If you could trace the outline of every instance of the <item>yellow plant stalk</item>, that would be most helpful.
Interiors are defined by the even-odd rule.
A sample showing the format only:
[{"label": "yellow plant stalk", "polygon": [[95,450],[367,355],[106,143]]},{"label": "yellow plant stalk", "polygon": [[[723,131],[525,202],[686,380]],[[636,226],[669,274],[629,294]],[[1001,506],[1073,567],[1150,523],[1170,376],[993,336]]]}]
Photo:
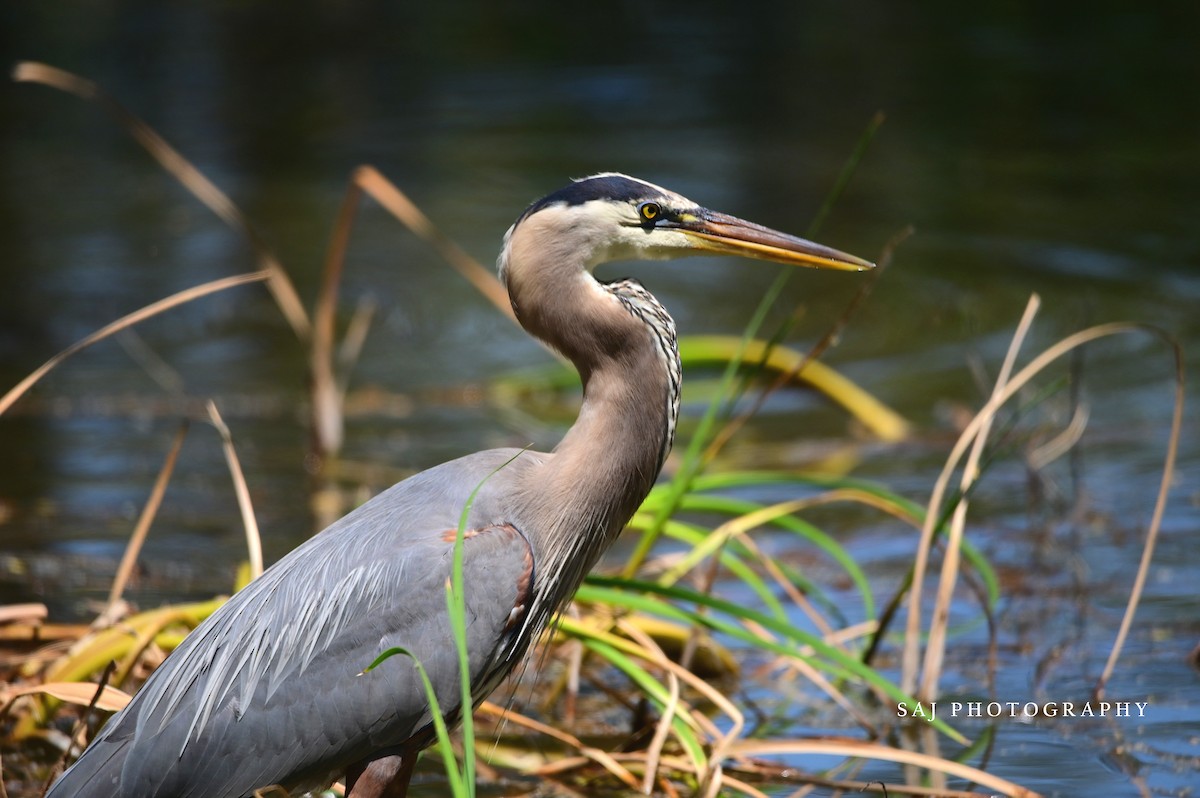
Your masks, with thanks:
[{"label": "yellow plant stalk", "polygon": [[[909,435],[910,425],[904,418],[850,380],[820,361],[812,360],[806,363],[804,354],[788,347],[776,346],[771,348],[765,362],[765,368],[777,373],[790,373],[799,369],[795,377],[819,391],[844,408],[875,435],[884,441],[893,442],[903,440]],[[739,337],[715,336],[686,336],[679,340],[681,358],[686,366],[710,361],[724,363],[735,355],[742,342]],[[756,339],[748,342],[743,356],[746,365],[761,362],[768,348],[767,342]]]}]

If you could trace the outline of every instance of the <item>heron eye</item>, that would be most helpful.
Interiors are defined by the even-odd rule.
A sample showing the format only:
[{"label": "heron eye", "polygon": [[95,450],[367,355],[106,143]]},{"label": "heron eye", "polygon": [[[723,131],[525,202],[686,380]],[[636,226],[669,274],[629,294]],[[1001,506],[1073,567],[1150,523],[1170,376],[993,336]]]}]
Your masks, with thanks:
[{"label": "heron eye", "polygon": [[653,222],[657,220],[661,214],[661,208],[656,202],[645,202],[639,205],[639,213],[643,221],[648,222]]}]

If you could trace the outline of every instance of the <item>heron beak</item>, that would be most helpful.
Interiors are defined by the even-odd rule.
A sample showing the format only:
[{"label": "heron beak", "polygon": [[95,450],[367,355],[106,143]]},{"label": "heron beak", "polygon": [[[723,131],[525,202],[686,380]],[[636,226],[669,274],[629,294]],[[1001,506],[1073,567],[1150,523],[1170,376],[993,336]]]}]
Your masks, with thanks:
[{"label": "heron beak", "polygon": [[688,235],[694,242],[697,249],[716,254],[730,254],[808,267],[852,271],[861,271],[874,268],[874,264],[849,254],[729,215],[699,208],[695,213],[683,215],[670,226]]}]

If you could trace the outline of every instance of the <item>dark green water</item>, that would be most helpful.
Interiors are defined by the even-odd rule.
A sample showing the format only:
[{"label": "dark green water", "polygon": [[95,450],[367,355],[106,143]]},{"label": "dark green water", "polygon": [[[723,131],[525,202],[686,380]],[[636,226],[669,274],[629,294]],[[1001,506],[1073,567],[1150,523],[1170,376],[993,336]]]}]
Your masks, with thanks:
[{"label": "dark green water", "polygon": [[[887,119],[818,239],[871,258],[905,224],[917,229],[828,360],[916,422],[921,443],[866,449],[857,471],[922,502],[950,445],[957,408],[981,403],[974,368],[993,376],[1030,293],[1044,300],[1027,352],[1090,323],[1127,319],[1156,323],[1183,342],[1193,374],[1200,349],[1200,64],[1193,47],[1200,14],[1184,3],[1141,11],[1088,4],[769,4],[752,13],[735,5],[530,6],[521,15],[473,6],[212,3],[201,9],[99,2],[77,7],[9,3],[0,13],[6,55],[48,62],[96,79],[186,154],[245,210],[310,299],[347,177],[357,164],[374,163],[473,255],[490,264],[506,227],[525,204],[574,176],[617,169],[664,184],[704,204],[788,230],[804,231],[871,117],[882,109]],[[163,173],[97,108],[40,86],[0,84],[0,388],[6,390],[56,351],[130,310],[199,282],[254,268],[250,249]],[[1171,407],[1170,356],[1151,337],[1129,337],[1088,350],[1082,374],[1091,423],[1077,451],[1078,484],[1063,460],[1045,471],[1046,510],[1034,505],[1019,456],[996,468],[977,500],[972,539],[1011,574],[1002,616],[999,695],[1006,700],[1079,700],[1102,667],[1131,582],[1156,489]],[[101,596],[178,422],[145,367],[112,340],[68,361],[0,422],[0,601],[44,600],[60,618],[87,615],[83,599]],[[563,424],[475,401],[462,389],[547,357],[393,220],[369,204],[354,228],[342,309],[369,295],[380,309],[353,383],[413,397],[409,414],[353,416],[347,431],[346,457],[413,470],[492,444],[552,446]],[[1200,449],[1191,412],[1160,549],[1112,695],[1149,703],[1145,718],[1107,723],[1003,723],[992,770],[1048,795],[1180,794],[1200,782],[1200,679],[1186,657],[1200,639],[1197,611]],[[184,379],[188,395],[218,398],[236,438],[271,560],[311,533],[303,419],[305,356],[262,288],[248,287],[199,302],[139,327],[140,338]],[[133,594],[141,603],[224,591],[244,544],[217,437],[196,425],[146,550],[144,578]],[[683,333],[737,333],[775,273],[772,266],[716,260],[608,267],[602,275],[636,274],[672,310]],[[744,464],[805,463],[808,442],[846,439],[846,418],[804,395],[777,396],[731,454]],[[829,518],[885,594],[912,556],[913,536],[876,518]],[[854,277],[802,272],[791,279],[784,308],[805,308],[793,341],[801,348],[827,328],[856,288]],[[949,690],[979,689],[983,637],[952,639]],[[1061,394],[1041,411],[1047,437],[1064,426],[1070,413]],[[1080,515],[1056,510],[1083,496]]]}]

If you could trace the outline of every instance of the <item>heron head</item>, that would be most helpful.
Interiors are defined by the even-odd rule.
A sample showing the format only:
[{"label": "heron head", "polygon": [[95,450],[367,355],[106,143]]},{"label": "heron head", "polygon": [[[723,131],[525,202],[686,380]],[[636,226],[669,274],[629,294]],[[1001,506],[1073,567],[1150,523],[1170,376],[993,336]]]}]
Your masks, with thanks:
[{"label": "heron head", "polygon": [[[518,231],[544,255],[559,263],[580,262],[588,269],[612,260],[653,260],[700,254],[728,254],[811,267],[856,271],[872,268],[873,264],[849,254],[704,207],[660,186],[618,173],[602,173],[578,180],[530,205],[509,230],[505,242],[512,242]],[[506,256],[500,263],[504,270]]]}]

